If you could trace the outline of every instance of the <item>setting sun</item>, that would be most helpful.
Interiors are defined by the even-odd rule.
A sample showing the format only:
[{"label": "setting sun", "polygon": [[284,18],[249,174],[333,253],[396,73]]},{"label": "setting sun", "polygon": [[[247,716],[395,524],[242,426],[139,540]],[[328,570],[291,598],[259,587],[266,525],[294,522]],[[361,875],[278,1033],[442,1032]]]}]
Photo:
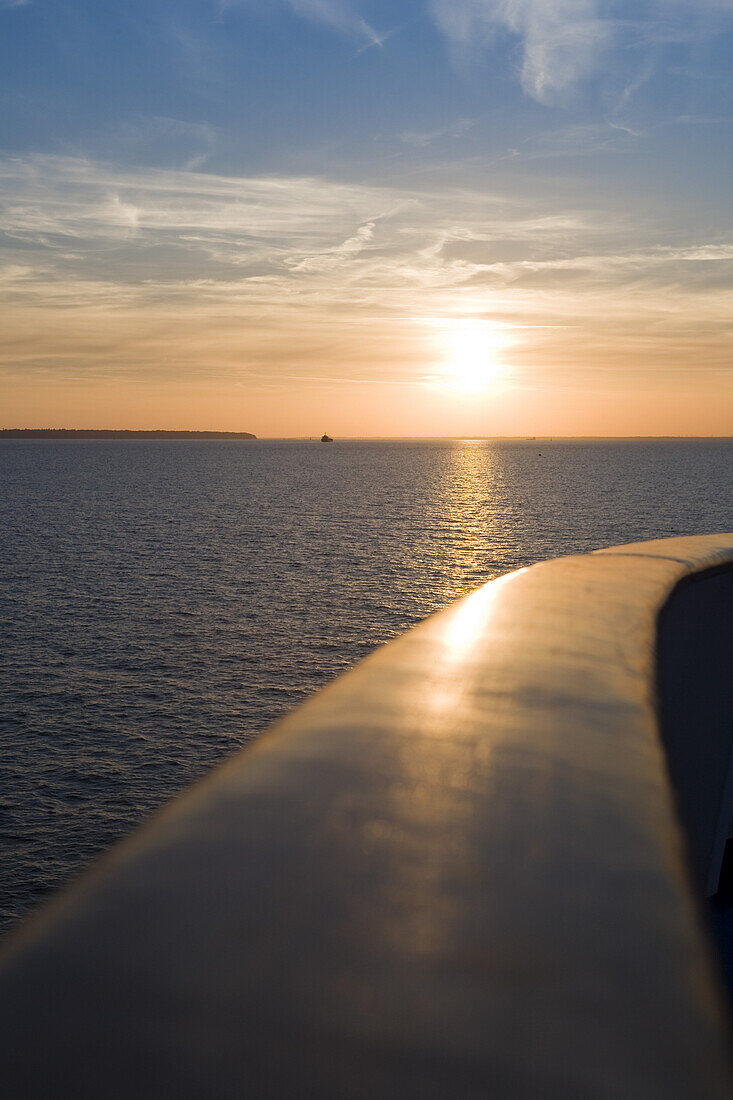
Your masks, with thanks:
[{"label": "setting sun", "polygon": [[483,319],[469,317],[452,321],[445,328],[441,341],[444,351],[444,363],[441,381],[453,391],[468,394],[477,394],[494,388],[504,379],[506,371],[500,356],[507,343],[507,336],[497,324]]}]

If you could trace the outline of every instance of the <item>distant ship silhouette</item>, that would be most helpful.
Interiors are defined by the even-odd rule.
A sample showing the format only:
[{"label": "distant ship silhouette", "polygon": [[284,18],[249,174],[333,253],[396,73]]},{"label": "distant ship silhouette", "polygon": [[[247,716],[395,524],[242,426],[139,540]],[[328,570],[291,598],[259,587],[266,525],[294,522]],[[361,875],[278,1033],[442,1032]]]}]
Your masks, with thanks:
[{"label": "distant ship silhouette", "polygon": [[323,443],[329,443],[333,442],[333,438],[324,433],[324,434],[321,438],[320,442]]}]

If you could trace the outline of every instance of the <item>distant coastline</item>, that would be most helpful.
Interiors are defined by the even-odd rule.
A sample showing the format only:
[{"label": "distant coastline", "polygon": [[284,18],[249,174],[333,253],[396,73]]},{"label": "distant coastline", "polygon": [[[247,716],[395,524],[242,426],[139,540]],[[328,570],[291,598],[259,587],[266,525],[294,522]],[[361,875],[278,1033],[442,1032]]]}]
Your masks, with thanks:
[{"label": "distant coastline", "polygon": [[154,439],[214,439],[231,440],[240,439],[253,440],[257,438],[254,434],[246,432],[154,430],[116,430],[94,429],[0,429],[0,438],[23,439],[141,439],[145,440]]}]

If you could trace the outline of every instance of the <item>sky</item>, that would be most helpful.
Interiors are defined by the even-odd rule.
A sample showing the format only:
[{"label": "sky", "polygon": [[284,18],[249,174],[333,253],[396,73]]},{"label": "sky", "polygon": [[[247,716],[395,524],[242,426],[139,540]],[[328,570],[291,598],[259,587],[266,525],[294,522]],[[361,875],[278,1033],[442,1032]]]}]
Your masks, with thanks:
[{"label": "sky", "polygon": [[2,89],[2,358],[0,366],[0,427],[243,429],[264,436],[733,435],[733,0],[155,0],[0,0]]}]

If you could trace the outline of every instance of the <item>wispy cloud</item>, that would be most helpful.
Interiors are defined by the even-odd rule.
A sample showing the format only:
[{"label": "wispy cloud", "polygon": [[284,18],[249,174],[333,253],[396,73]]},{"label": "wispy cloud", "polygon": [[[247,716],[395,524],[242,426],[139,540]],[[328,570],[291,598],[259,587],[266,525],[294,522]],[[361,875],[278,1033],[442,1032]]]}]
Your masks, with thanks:
[{"label": "wispy cloud", "polygon": [[549,103],[561,92],[577,83],[592,72],[599,54],[609,37],[610,23],[599,15],[599,4],[594,0],[432,0],[432,11],[437,25],[458,50],[474,50],[477,45],[484,45],[501,33],[509,33],[521,42],[521,82],[525,91],[541,102]]},{"label": "wispy cloud", "polygon": [[352,34],[364,39],[370,44],[381,45],[382,40],[378,34],[359,13],[356,7],[347,0],[285,0],[296,13],[314,21],[323,23],[343,33]]},{"label": "wispy cloud", "polygon": [[[591,360],[629,370],[628,348],[634,333],[643,335],[645,363],[662,366],[673,355],[691,369],[727,370],[724,343],[730,339],[733,240],[677,239],[671,246],[664,227],[640,227],[621,216],[451,187],[416,190],[343,183],[315,177],[228,177],[192,171],[126,170],[75,158],[35,157],[8,161],[2,170],[4,198],[0,226],[8,246],[3,291],[14,307],[14,323],[5,327],[5,372],[65,372],[121,375],[250,377],[269,380],[324,377],[399,381],[424,374],[436,321],[473,313],[522,330],[512,355],[517,368],[534,373]],[[693,352],[688,346],[693,330],[700,335]]]},{"label": "wispy cloud", "polygon": [[358,2],[353,3],[349,0],[220,0],[220,6],[223,10],[240,6],[252,8],[272,9],[276,5],[290,9],[293,13],[310,21],[324,25],[342,34],[361,40],[364,49],[373,46],[381,46],[390,32],[380,35],[366,20],[360,13]]},{"label": "wispy cloud", "polygon": [[[457,59],[466,59],[498,48],[516,53],[519,77],[525,94],[546,105],[561,103],[578,85],[602,72],[613,85],[624,72],[618,47],[629,47],[635,57],[639,50],[640,71],[626,80],[618,97],[617,112],[653,73],[653,61],[643,54],[669,44],[680,45],[715,36],[733,15],[733,0],[641,0],[631,9],[620,0],[427,0],[426,9]],[[379,33],[366,18],[364,0],[219,0],[220,9],[243,7],[266,14],[277,7],[361,42],[358,53],[382,43],[409,24],[402,24]],[[613,124],[635,133],[622,119],[613,117]]]},{"label": "wispy cloud", "polygon": [[[431,0],[432,17],[457,54],[473,54],[496,44],[504,37],[518,45],[521,84],[527,94],[542,103],[550,105],[598,71],[611,46],[624,40],[636,46],[657,46],[665,42],[677,44],[715,35],[719,28],[717,16],[727,19],[733,14],[733,1],[724,0],[641,0],[631,12],[615,0]],[[650,63],[646,58],[639,76],[632,79],[621,96],[619,107],[651,75]]]},{"label": "wispy cloud", "polygon": [[444,138],[458,139],[468,133],[472,127],[473,123],[470,119],[461,118],[450,125],[436,128],[432,130],[422,131],[409,130],[403,131],[397,135],[400,141],[408,145],[421,148],[425,148]]},{"label": "wispy cloud", "polygon": [[115,146],[119,156],[134,162],[144,162],[154,155],[158,164],[162,158],[189,170],[199,169],[210,159],[222,142],[222,135],[215,126],[207,122],[194,122],[166,116],[138,115],[124,121],[114,135]]}]

